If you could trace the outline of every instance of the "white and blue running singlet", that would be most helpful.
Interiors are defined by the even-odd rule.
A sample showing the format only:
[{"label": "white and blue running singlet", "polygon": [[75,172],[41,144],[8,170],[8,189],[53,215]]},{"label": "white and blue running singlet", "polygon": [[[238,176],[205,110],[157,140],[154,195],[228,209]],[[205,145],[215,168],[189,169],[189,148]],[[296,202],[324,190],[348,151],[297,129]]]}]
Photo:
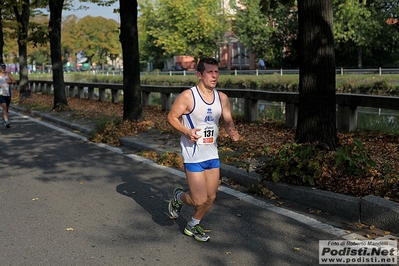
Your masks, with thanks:
[{"label": "white and blue running singlet", "polygon": [[3,96],[11,96],[10,88],[8,82],[7,84],[7,79],[9,79],[8,73],[6,73],[6,75],[2,77],[1,75],[0,78],[0,95]]},{"label": "white and blue running singlet", "polygon": [[193,129],[196,128],[202,129],[196,133],[202,137],[196,142],[190,142],[189,138],[185,135],[182,135],[180,141],[182,155],[184,163],[196,163],[219,158],[217,146],[218,129],[219,121],[222,111],[222,107],[219,94],[216,89],[213,90],[214,94],[214,98],[212,102],[208,103],[204,101],[198,90],[197,86],[190,88],[193,95],[194,102],[194,106],[190,113],[182,115],[182,122],[185,127]]}]

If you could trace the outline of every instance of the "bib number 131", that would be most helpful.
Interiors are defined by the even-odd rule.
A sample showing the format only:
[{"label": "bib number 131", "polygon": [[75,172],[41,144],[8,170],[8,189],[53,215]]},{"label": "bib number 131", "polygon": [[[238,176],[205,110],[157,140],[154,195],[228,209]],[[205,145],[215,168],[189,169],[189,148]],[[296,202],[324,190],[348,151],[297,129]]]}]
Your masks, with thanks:
[{"label": "bib number 131", "polygon": [[198,143],[199,144],[213,144],[215,140],[215,128],[212,126],[206,126],[204,127],[200,127],[201,131],[200,130],[200,134],[202,137],[197,141]]}]

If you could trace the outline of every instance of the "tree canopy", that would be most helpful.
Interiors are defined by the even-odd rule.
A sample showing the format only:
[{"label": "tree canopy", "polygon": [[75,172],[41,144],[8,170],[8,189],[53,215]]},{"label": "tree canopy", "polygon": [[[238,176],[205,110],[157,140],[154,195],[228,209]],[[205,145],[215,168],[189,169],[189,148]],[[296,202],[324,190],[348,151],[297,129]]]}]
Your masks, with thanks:
[{"label": "tree canopy", "polygon": [[[153,45],[162,49],[164,56],[169,57],[175,55],[191,55],[198,57],[206,55],[210,56],[214,55],[217,43],[223,41],[223,36],[227,28],[226,20],[223,14],[223,10],[217,1],[209,0],[191,0],[185,1],[162,0],[152,5],[149,1],[140,2],[141,12],[140,18],[146,19],[147,15],[153,19],[151,21],[147,19],[144,28],[148,30],[147,34],[149,35],[148,39],[152,38],[152,42],[145,43],[149,46]],[[146,50],[154,50],[151,48],[143,48]]]},{"label": "tree canopy", "polygon": [[87,16],[81,19],[78,19],[74,16],[68,16],[62,26],[62,47],[66,54],[73,55],[82,50],[90,62],[105,63],[108,56],[114,54],[121,55],[121,46],[119,42],[119,25],[114,19],[107,19],[101,16],[97,17]]}]

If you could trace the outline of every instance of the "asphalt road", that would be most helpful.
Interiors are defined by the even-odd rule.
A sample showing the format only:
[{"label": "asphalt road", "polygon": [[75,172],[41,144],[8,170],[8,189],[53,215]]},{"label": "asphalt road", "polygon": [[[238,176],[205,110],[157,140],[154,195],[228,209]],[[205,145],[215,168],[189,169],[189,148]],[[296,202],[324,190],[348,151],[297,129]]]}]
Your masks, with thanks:
[{"label": "asphalt road", "polygon": [[171,220],[166,213],[167,203],[176,184],[186,186],[182,173],[158,166],[127,151],[88,142],[84,137],[35,119],[11,112],[11,128],[0,127],[1,158],[0,197],[0,265],[204,265],[318,265],[318,240],[339,239],[332,228],[291,212],[274,210],[269,203],[244,194],[227,187],[221,186],[214,206],[202,222],[203,227],[210,230],[211,241],[204,243],[198,242],[182,233],[192,211],[189,206],[183,207],[181,215],[177,220]]}]

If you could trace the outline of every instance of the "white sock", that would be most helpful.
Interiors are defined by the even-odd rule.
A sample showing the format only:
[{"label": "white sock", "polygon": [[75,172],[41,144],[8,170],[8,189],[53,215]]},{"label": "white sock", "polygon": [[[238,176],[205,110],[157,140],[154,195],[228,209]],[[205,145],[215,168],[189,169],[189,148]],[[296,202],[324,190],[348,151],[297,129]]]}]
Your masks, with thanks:
[{"label": "white sock", "polygon": [[188,224],[190,227],[194,227],[196,225],[200,223],[200,220],[198,220],[192,217]]}]

